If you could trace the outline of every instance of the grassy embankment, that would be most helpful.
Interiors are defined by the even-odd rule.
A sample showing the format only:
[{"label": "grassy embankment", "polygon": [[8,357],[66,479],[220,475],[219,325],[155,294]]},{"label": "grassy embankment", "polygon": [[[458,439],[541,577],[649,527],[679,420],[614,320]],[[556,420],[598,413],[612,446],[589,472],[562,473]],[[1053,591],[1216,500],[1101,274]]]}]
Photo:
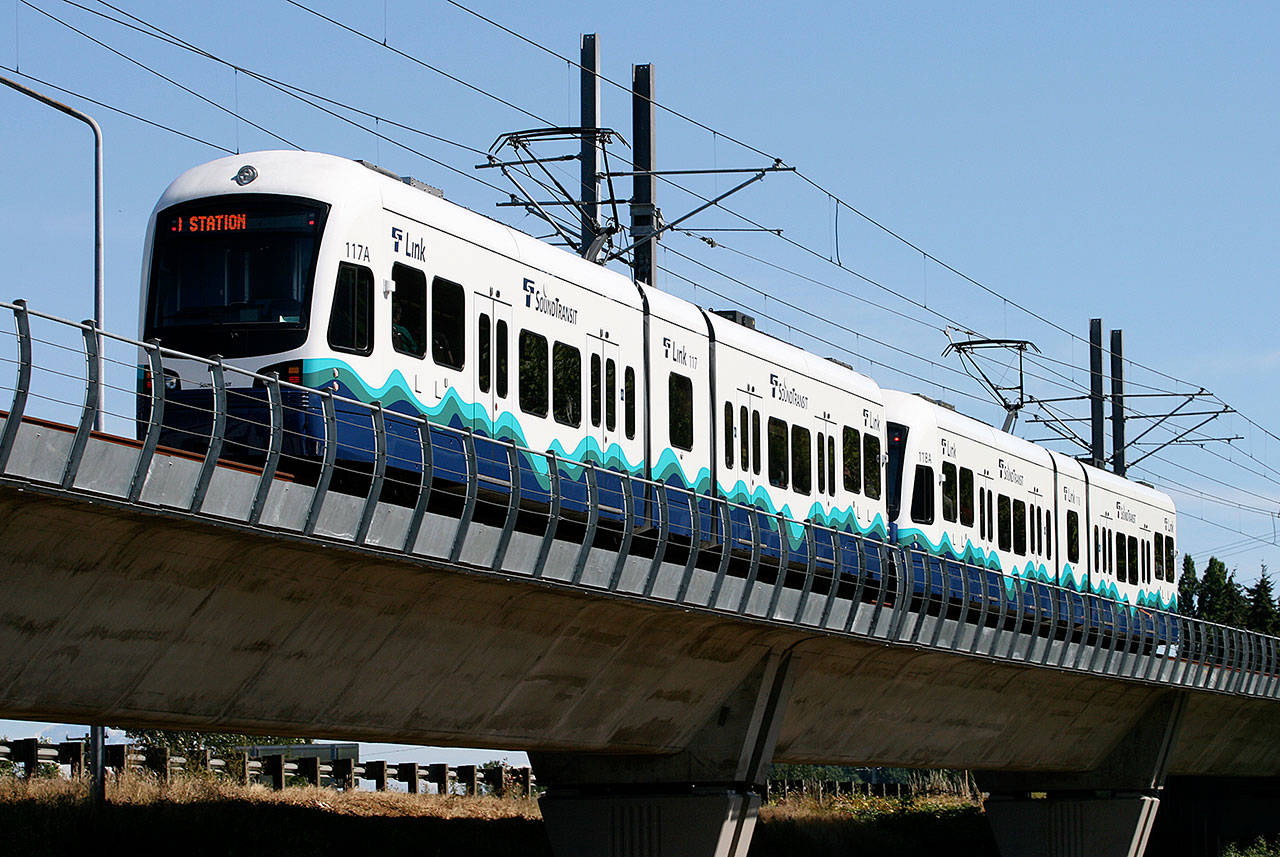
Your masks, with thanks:
[{"label": "grassy embankment", "polygon": [[[0,777],[0,841],[24,856],[66,854],[119,842],[137,853],[180,853],[185,857],[200,855],[346,855],[370,849],[410,849],[415,854],[503,853],[551,857],[536,802],[517,798],[439,796],[297,788],[276,792],[261,786],[241,787],[215,778],[183,777],[164,787],[146,775],[129,774],[108,783],[109,806],[95,815],[84,783],[51,778],[26,781]],[[763,808],[751,849],[752,857],[828,857],[865,852],[885,856],[943,852],[955,857],[993,857],[995,850],[978,804],[967,794],[938,792],[904,800],[865,797],[793,798]]]}]

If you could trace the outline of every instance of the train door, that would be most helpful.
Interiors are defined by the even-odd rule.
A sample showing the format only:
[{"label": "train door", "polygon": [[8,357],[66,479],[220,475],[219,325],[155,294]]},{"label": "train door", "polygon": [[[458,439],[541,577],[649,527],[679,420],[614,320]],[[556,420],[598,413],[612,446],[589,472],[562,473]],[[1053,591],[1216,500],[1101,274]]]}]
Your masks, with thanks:
[{"label": "train door", "polygon": [[624,457],[610,453],[610,447],[620,439],[621,372],[618,343],[609,338],[609,331],[602,331],[604,336],[588,335],[589,366],[587,371],[588,379],[588,434],[598,445],[598,450],[587,449],[587,455],[594,458],[605,467],[620,469],[625,468]]},{"label": "train door", "polygon": [[760,482],[763,438],[761,424],[763,418],[760,412],[762,397],[749,386],[745,385],[735,390],[735,401],[736,407],[735,422],[737,461],[746,496],[733,498],[747,505],[753,505]]},{"label": "train door", "polygon": [[[510,410],[511,380],[513,369],[510,357],[513,337],[511,327],[512,307],[491,287],[487,292],[475,293],[476,337],[475,383],[476,397],[472,424],[479,431],[496,437],[504,436],[500,414]],[[511,436],[509,429],[505,436]]]}]

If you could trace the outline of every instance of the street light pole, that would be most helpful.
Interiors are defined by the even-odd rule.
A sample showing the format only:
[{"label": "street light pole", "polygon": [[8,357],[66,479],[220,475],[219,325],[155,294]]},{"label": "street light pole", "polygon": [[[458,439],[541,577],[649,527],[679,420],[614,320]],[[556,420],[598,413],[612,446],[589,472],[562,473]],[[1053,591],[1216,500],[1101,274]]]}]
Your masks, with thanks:
[{"label": "street light pole", "polygon": [[[101,128],[92,117],[0,75],[0,83],[88,124],[93,131],[95,144],[95,266],[94,321],[97,350],[96,367],[99,381],[95,403],[94,428],[101,432],[103,416],[103,390],[105,386],[103,345],[104,293],[103,253],[104,249],[103,202],[103,149]],[[99,724],[91,724],[90,750],[91,792],[93,805],[100,808],[105,802],[105,767],[104,762],[105,728]]]},{"label": "street light pole", "polygon": [[94,428],[100,431],[102,427],[103,409],[103,390],[105,386],[102,330],[104,323],[104,284],[103,261],[104,237],[103,214],[103,150],[101,129],[97,122],[90,116],[5,77],[0,76],[0,83],[88,124],[93,131],[95,143],[95,257],[94,323],[96,328],[98,363],[97,370],[100,381],[97,392],[97,400],[94,404],[95,411]]}]

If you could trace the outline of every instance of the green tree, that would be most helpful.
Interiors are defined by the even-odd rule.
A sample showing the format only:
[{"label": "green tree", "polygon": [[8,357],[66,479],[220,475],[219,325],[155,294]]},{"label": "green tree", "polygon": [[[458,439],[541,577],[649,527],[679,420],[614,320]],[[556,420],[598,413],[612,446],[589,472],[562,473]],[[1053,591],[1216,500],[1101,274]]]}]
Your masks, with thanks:
[{"label": "green tree", "polygon": [[252,745],[291,745],[312,743],[312,739],[304,738],[171,730],[139,730],[126,732],[127,737],[133,742],[149,746],[167,748],[171,755],[183,756],[187,754],[207,750],[216,757],[223,757],[235,751],[235,748]]},{"label": "green tree", "polygon": [[1199,587],[1199,598],[1197,602],[1197,614],[1199,618],[1224,624],[1231,624],[1231,583],[1225,562],[1211,555],[1204,570],[1204,576]]},{"label": "green tree", "polygon": [[1183,615],[1197,619],[1200,615],[1197,601],[1200,591],[1200,583],[1196,573],[1195,562],[1190,554],[1184,552],[1182,574],[1179,580],[1178,589],[1179,610]]},{"label": "green tree", "polygon": [[1261,633],[1274,635],[1280,632],[1280,612],[1277,608],[1272,580],[1269,575],[1269,571],[1264,561],[1259,581],[1247,591],[1247,605],[1246,628]]}]

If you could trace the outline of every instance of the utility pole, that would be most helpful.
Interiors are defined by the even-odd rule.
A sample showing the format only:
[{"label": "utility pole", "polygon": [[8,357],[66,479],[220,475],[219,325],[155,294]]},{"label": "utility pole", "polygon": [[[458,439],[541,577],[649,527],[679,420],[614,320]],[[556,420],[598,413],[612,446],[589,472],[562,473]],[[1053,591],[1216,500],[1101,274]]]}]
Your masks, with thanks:
[{"label": "utility pole", "polygon": [[579,252],[586,257],[589,253],[599,228],[599,144],[597,132],[600,121],[599,45],[596,34],[584,34],[581,38],[581,100],[580,123],[582,129],[580,162],[581,170],[581,224]]},{"label": "utility pole", "polygon": [[1125,431],[1123,361],[1123,330],[1116,329],[1111,331],[1111,371],[1113,450],[1113,471],[1122,478],[1126,473],[1125,450]]},{"label": "utility pole", "polygon": [[653,285],[657,237],[657,210],[654,203],[655,136],[654,131],[653,72],[651,64],[633,65],[632,105],[633,123],[633,191],[631,205],[631,238],[636,242],[633,253],[633,276],[636,281]]},{"label": "utility pole", "polygon": [[1091,456],[1093,465],[1100,468],[1105,466],[1105,449],[1103,371],[1102,321],[1099,317],[1090,320],[1091,418]]}]

